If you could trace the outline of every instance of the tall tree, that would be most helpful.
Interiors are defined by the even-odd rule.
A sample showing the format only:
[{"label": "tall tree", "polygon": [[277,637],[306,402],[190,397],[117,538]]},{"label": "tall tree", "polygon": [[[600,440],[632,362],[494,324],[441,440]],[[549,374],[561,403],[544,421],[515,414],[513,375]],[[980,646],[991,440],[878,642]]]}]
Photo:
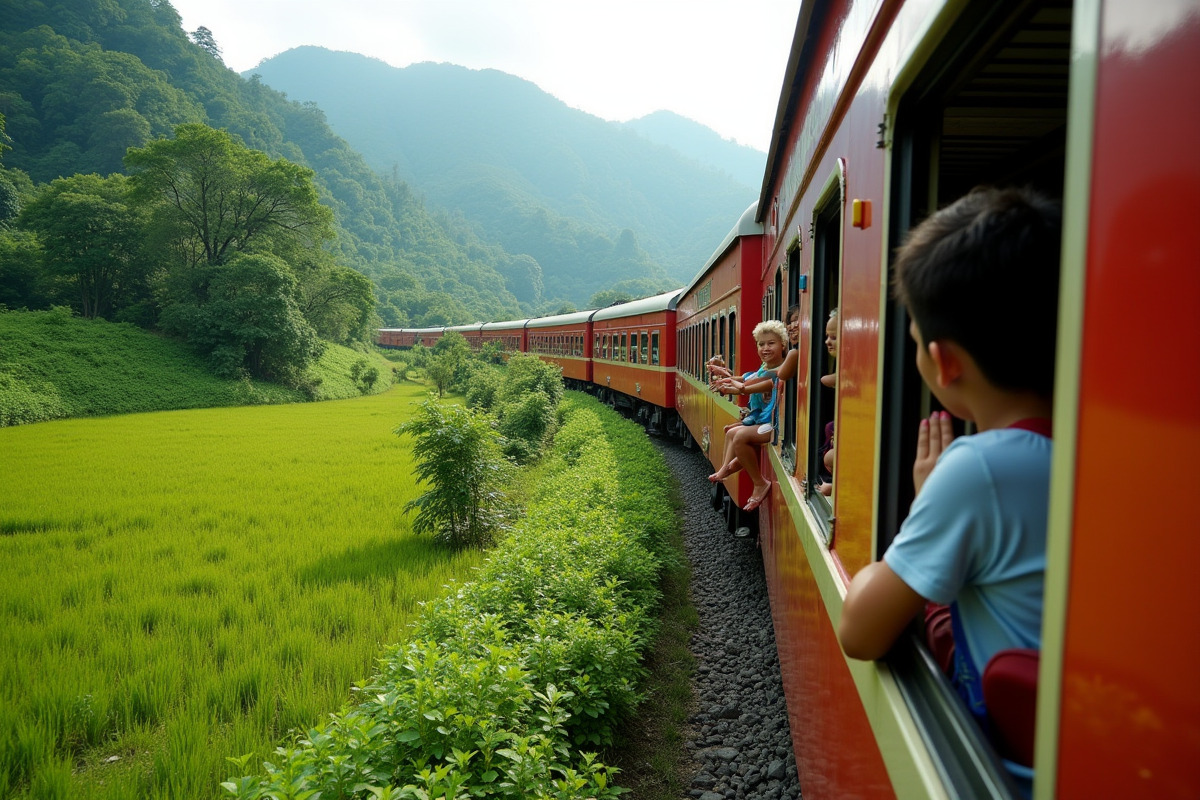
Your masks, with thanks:
[{"label": "tall tree", "polygon": [[85,317],[111,317],[120,290],[129,289],[144,278],[144,267],[140,254],[144,222],[138,211],[126,204],[127,179],[119,174],[104,178],[93,174],[57,179],[48,185],[23,209],[19,219],[21,226],[35,232],[42,245],[46,272],[67,278],[74,284],[81,314]]},{"label": "tall tree", "polygon": [[177,126],[174,139],[158,139],[141,148],[130,148],[124,162],[133,174],[133,197],[157,205],[159,222],[167,227],[193,267],[202,262],[218,266],[238,252],[270,251],[300,244],[312,247],[333,236],[332,213],[319,203],[312,170],[283,159],[271,160],[266,154],[245,147],[226,132],[197,123]]},{"label": "tall tree", "polygon": [[218,60],[221,60],[222,54],[221,48],[217,44],[211,30],[204,26],[200,26],[193,32],[189,35],[192,41],[202,49]]}]

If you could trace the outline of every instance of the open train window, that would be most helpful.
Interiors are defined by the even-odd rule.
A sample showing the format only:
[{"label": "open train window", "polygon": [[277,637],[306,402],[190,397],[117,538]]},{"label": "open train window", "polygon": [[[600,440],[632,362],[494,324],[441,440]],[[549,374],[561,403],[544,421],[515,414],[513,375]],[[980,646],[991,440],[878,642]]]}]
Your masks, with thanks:
[{"label": "open train window", "polygon": [[649,335],[647,331],[642,331],[640,335],[641,350],[640,357],[641,364],[649,364]]},{"label": "open train window", "polygon": [[660,333],[656,331],[651,333],[651,364],[656,365],[660,365],[660,351],[659,347],[660,337]]},{"label": "open train window", "polygon": [[727,366],[731,373],[738,373],[737,362],[737,315],[736,310],[731,310],[729,314],[727,357]]},{"label": "open train window", "polygon": [[813,260],[811,274],[811,334],[808,371],[808,399],[809,419],[806,461],[806,494],[827,541],[832,540],[832,492],[835,475],[831,452],[836,441],[835,423],[836,407],[836,378],[824,381],[820,379],[836,375],[836,362],[825,346],[825,332],[831,314],[838,306],[841,265],[844,179],[840,169],[827,183],[813,214]]},{"label": "open train window", "polygon": [[[794,474],[796,470],[796,445],[798,410],[798,369],[796,374],[780,387],[782,401],[780,407],[781,439],[781,458],[788,472]],[[797,241],[787,254],[786,301],[782,318],[786,325],[793,308],[799,313],[799,292],[800,250]]]},{"label": "open train window", "polygon": [[[1069,2],[971,3],[940,40],[895,107],[892,152],[889,252],[894,252],[910,229],[933,211],[952,202],[979,184],[1032,186],[1051,196],[1061,197],[1064,183],[1072,8]],[[1013,798],[1019,795],[1011,779],[915,633],[892,650],[887,660],[935,756],[935,764],[952,795],[986,798]],[[914,494],[911,477],[919,421],[937,405],[915,369],[915,351],[905,310],[889,298],[883,327],[884,357],[879,396],[883,414],[879,459],[880,487],[876,555],[881,557],[905,519]]]}]

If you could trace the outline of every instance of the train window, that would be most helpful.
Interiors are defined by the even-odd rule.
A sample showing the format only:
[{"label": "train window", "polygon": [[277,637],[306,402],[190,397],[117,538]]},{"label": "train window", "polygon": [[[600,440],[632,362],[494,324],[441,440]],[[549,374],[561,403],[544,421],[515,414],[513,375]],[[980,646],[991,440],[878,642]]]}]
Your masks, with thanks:
[{"label": "train window", "polygon": [[649,364],[649,335],[647,331],[642,331],[640,340],[641,344],[641,363],[645,364]]},{"label": "train window", "polygon": [[620,347],[619,360],[623,362],[627,360],[627,332],[622,332],[620,336]]},{"label": "train window", "polygon": [[783,290],[783,269],[781,268],[776,270],[773,293],[773,306],[771,319],[783,320],[782,308],[784,295]]},{"label": "train window", "polygon": [[[796,444],[798,412],[798,368],[797,373],[781,387],[782,394],[781,411],[781,458],[790,473],[795,473],[797,464],[797,448]],[[790,326],[795,316],[797,327],[800,310],[799,302],[800,250],[797,242],[787,254],[788,264],[786,284],[787,308],[783,316],[784,322]]]},{"label": "train window", "polygon": [[656,365],[660,365],[660,355],[659,346],[660,336],[659,332],[656,331],[651,333],[651,364]]},{"label": "train window", "polygon": [[736,346],[737,340],[737,313],[735,309],[731,309],[729,314],[727,356],[727,367],[731,373],[737,372]]},{"label": "train window", "polygon": [[719,317],[719,331],[717,339],[718,342],[716,352],[724,358],[727,351],[726,345],[727,339],[727,315],[722,313]]},{"label": "train window", "polygon": [[[806,470],[806,493],[828,542],[832,540],[832,494],[836,477],[835,451],[837,442],[835,424],[837,386],[836,381],[835,345],[838,328],[836,318],[830,319],[837,308],[840,279],[843,201],[840,171],[828,183],[822,198],[814,212],[813,227],[813,258],[810,294],[811,298],[812,330],[809,349],[809,416]],[[826,347],[826,332],[831,326],[834,333],[830,346]]]}]

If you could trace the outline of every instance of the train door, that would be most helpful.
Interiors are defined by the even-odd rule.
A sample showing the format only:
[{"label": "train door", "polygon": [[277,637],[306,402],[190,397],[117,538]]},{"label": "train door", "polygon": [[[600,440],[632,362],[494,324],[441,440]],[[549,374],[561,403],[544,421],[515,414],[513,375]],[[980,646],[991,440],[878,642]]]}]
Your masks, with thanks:
[{"label": "train door", "polygon": [[[927,60],[894,100],[888,252],[894,252],[912,226],[978,185],[1029,186],[1061,198],[1064,176],[1072,14],[1071,4],[1054,0],[1011,4],[971,3],[929,50]],[[1018,795],[1012,780],[915,633],[887,657],[946,781],[958,796],[1010,798]],[[938,406],[914,367],[916,354],[905,309],[889,298],[884,323],[884,357],[880,392],[881,424],[876,556],[881,557],[903,522],[914,495],[911,477],[919,421]]]}]

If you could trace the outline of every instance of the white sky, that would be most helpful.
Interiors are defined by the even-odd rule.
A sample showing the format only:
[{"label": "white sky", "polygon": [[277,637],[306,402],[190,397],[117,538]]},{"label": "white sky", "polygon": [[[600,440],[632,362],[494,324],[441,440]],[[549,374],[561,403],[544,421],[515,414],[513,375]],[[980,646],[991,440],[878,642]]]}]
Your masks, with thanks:
[{"label": "white sky", "polygon": [[171,0],[188,32],[202,26],[210,28],[228,66],[240,73],[283,51],[303,44],[372,55],[398,68],[422,61],[448,62],[472,68],[493,68],[525,78],[570,105],[609,120],[626,121],[663,108],[705,124],[723,136],[765,151],[768,147],[786,63],[801,0],[570,0],[207,0]]}]

